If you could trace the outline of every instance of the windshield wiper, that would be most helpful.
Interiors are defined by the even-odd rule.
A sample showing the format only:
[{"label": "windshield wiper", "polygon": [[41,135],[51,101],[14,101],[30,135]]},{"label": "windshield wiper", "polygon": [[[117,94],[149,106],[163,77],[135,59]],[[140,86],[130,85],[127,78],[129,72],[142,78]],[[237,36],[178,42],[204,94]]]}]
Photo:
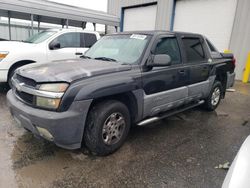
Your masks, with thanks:
[{"label": "windshield wiper", "polygon": [[93,59],[99,60],[110,61],[118,62],[117,61],[117,60],[111,58],[105,57],[97,57]]},{"label": "windshield wiper", "polygon": [[91,58],[91,57],[84,55],[80,56],[80,58],[92,59]]}]

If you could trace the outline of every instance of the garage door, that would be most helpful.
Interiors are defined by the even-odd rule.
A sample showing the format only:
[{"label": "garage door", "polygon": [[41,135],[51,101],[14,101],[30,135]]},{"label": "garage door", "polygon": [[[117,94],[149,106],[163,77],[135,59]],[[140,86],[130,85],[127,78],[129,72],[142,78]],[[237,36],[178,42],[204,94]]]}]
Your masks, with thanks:
[{"label": "garage door", "polygon": [[174,26],[174,31],[181,31],[194,32],[203,34],[209,38],[220,51],[228,49],[233,25],[235,12],[237,3],[237,0],[177,0],[176,4]]},{"label": "garage door", "polygon": [[157,8],[157,5],[152,5],[148,6],[145,6],[133,8],[128,8],[124,9],[124,13],[123,28],[124,31],[144,30],[154,30],[155,28],[155,24]]}]

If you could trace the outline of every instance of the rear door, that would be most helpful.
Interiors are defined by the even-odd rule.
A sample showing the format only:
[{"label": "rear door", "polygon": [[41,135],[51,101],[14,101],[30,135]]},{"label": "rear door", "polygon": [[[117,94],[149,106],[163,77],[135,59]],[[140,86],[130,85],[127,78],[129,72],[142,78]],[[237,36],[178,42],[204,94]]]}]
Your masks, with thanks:
[{"label": "rear door", "polygon": [[189,92],[189,98],[194,99],[202,97],[206,91],[208,87],[209,81],[208,81],[210,69],[209,60],[209,56],[208,58],[206,54],[205,42],[203,38],[198,35],[184,35],[186,36],[182,36],[181,40],[183,45],[183,49],[185,58],[185,65],[189,67],[190,75],[190,79],[188,84]]},{"label": "rear door", "polygon": [[176,37],[168,36],[161,36],[157,39],[152,51],[152,56],[159,54],[168,54],[171,58],[171,65],[163,67],[154,67],[150,70],[142,73],[143,84],[143,88],[145,93],[144,110],[144,117],[151,116],[156,114],[160,112],[168,110],[184,103],[188,95],[188,90],[186,86],[187,82],[189,79],[189,75],[187,70],[184,66],[182,61],[181,54],[179,47],[178,42]]},{"label": "rear door", "polygon": [[80,33],[80,46],[76,48],[76,56],[79,57],[85,53],[97,40],[97,38],[95,34],[93,33]]}]

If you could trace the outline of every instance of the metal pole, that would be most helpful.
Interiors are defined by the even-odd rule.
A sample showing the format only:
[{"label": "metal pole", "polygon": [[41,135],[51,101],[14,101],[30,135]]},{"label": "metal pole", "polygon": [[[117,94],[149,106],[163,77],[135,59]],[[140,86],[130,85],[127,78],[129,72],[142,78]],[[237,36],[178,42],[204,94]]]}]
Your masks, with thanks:
[{"label": "metal pole", "polygon": [[33,24],[34,20],[34,16],[35,15],[31,14],[31,33],[33,37],[34,33],[34,26],[33,28],[34,24],[33,26],[34,22]]},{"label": "metal pole", "polygon": [[38,32],[40,32],[40,16],[37,17],[38,21]]},{"label": "metal pole", "polygon": [[82,22],[82,26],[81,24],[83,30],[84,28],[85,30],[87,22]]},{"label": "metal pole", "polygon": [[40,21],[38,21],[38,32],[40,32]]},{"label": "metal pole", "polygon": [[61,21],[62,28],[64,28],[65,22],[65,20],[63,18]]},{"label": "metal pole", "polygon": [[69,24],[69,20],[67,18],[66,23],[66,28],[68,28]]},{"label": "metal pole", "polygon": [[95,32],[96,30],[96,23],[93,23],[94,29]]},{"label": "metal pole", "polygon": [[108,28],[107,24],[106,26],[105,24],[105,34],[107,34]]},{"label": "metal pole", "polygon": [[8,24],[9,36],[9,40],[11,40],[11,31],[10,18],[10,12],[8,10]]}]

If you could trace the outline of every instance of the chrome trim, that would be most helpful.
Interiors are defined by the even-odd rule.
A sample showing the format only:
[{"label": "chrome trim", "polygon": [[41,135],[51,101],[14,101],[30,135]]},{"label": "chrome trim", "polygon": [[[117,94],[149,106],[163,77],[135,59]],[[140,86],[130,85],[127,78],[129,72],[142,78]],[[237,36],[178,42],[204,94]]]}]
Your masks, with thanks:
[{"label": "chrome trim", "polygon": [[24,83],[20,83],[14,79],[12,78],[11,80],[13,85],[16,89],[16,90],[30,94],[36,96],[44,97],[49,98],[57,99],[62,97],[64,93],[65,92],[52,92],[39,90],[29,87]]},{"label": "chrome trim", "polygon": [[153,117],[142,121],[137,124],[138,126],[142,126],[159,120],[161,119],[158,117]]}]

